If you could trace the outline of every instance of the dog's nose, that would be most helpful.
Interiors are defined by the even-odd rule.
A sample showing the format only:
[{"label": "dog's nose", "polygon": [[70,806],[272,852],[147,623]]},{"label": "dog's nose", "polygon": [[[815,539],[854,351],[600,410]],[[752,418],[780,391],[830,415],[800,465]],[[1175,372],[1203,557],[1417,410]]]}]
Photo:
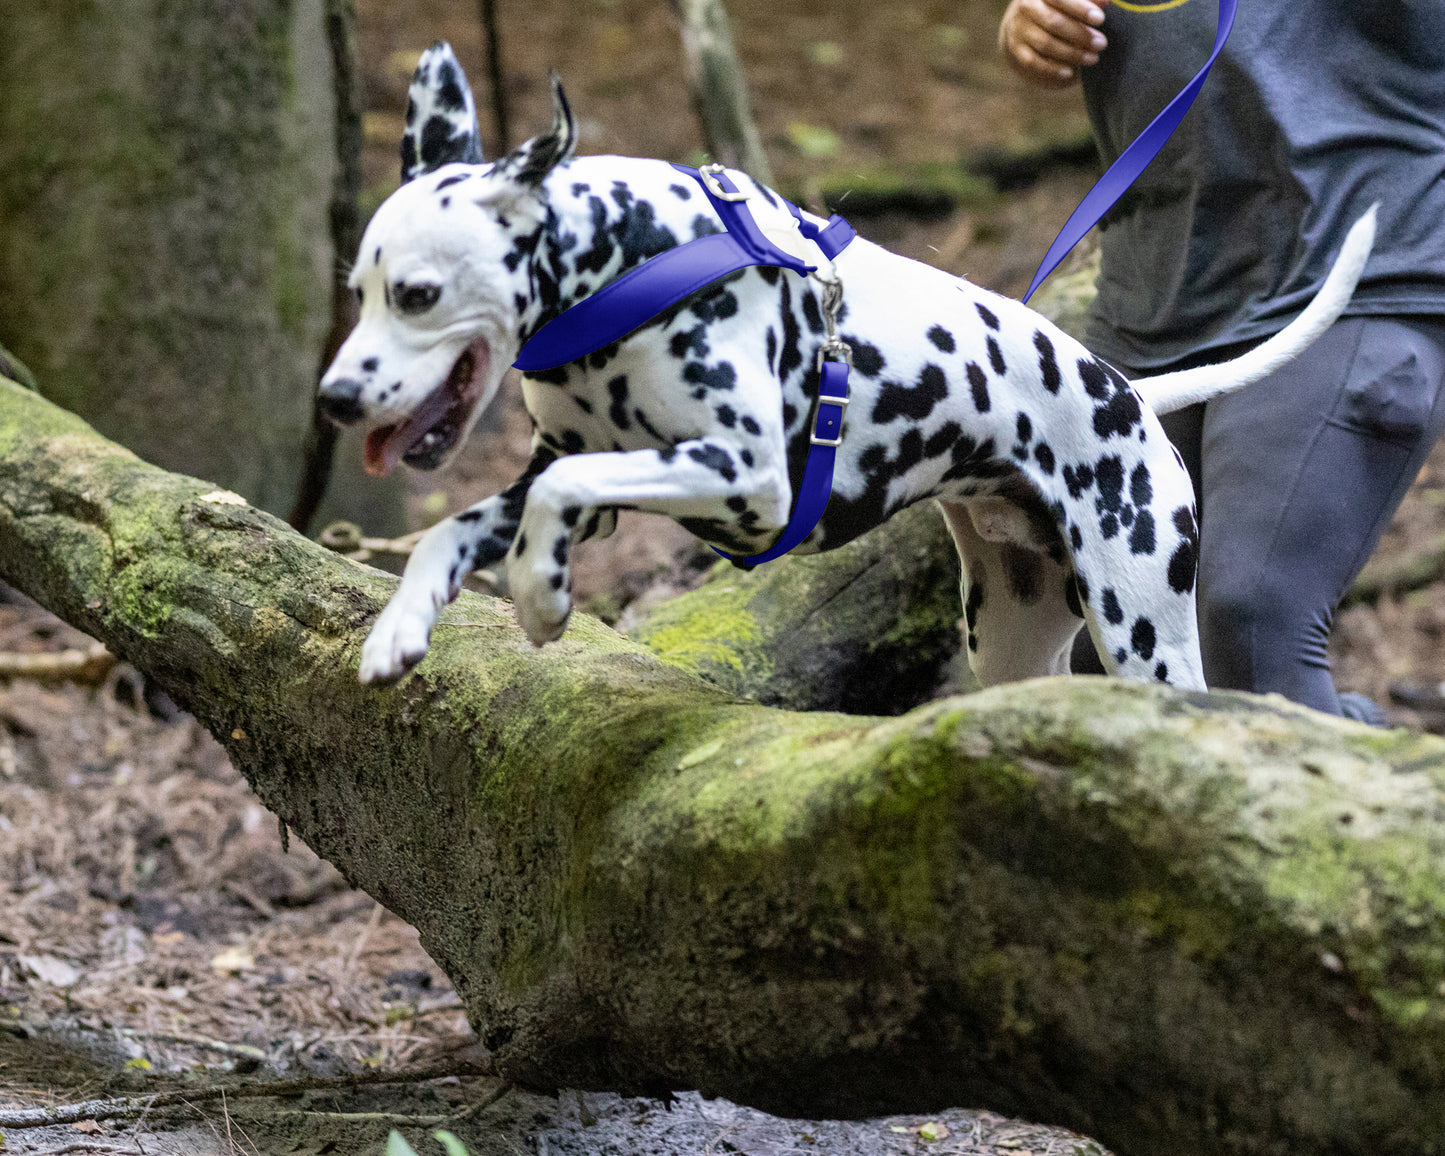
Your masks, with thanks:
[{"label": "dog's nose", "polygon": [[323,384],[319,394],[318,403],[323,413],[332,420],[340,424],[352,424],[364,417],[364,409],[359,399],[363,384],[355,379],[343,378]]}]

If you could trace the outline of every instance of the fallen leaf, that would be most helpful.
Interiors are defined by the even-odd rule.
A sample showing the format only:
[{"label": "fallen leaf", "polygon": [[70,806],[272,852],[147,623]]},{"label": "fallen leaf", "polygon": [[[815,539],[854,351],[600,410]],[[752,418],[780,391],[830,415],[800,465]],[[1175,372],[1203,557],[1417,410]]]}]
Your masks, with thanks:
[{"label": "fallen leaf", "polygon": [[71,987],[80,980],[82,974],[74,967],[65,961],[50,955],[22,955],[17,957],[20,964],[27,969],[38,979],[59,988]]},{"label": "fallen leaf", "polygon": [[232,946],[215,955],[211,961],[211,966],[214,970],[233,974],[253,969],[256,965],[252,954],[241,946]]},{"label": "fallen leaf", "polygon": [[152,1069],[151,1063],[145,1057],[135,1057],[126,1062],[125,1067],[129,1069],[148,1071]]},{"label": "fallen leaf", "polygon": [[929,1142],[937,1142],[945,1139],[950,1135],[950,1131],[946,1125],[941,1122],[931,1121],[918,1127],[917,1132],[922,1139]]},{"label": "fallen leaf", "polygon": [[72,1125],[74,1130],[88,1134],[99,1134],[103,1132],[102,1126],[97,1122],[93,1120],[85,1120]]}]

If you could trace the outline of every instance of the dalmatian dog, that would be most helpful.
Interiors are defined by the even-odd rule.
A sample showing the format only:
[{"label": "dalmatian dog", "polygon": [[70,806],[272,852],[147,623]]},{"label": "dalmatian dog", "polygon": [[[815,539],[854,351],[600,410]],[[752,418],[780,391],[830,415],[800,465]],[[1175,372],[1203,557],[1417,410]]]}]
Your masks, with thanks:
[{"label": "dalmatian dog", "polygon": [[[962,558],[967,657],[983,685],[1066,672],[1073,636],[1086,624],[1111,675],[1204,690],[1193,600],[1198,539],[1190,478],[1155,416],[1249,384],[1294,356],[1334,320],[1350,297],[1373,241],[1373,210],[1356,224],[1321,291],[1296,322],[1235,362],[1131,382],[1028,307],[857,238],[830,262],[803,237],[782,199],[741,173],[729,173],[757,224],[774,242],[843,280],[839,332],[852,349],[851,396],[826,513],[796,553],[835,549],[921,499],[938,500]],[[361,650],[361,681],[394,681],[423,659],[434,622],[470,570],[504,563],[520,626],[536,646],[561,636],[571,611],[569,557],[576,542],[610,532],[621,508],[667,514],[704,541],[739,557],[765,550],[785,527],[807,455],[826,326],[816,279],[774,267],[752,266],[713,282],[610,346],[521,381],[535,431],[531,464],[507,489],[435,525],[421,541]],[[413,86],[403,153],[407,182],[375,212],[351,276],[361,317],[322,380],[322,406],[335,421],[365,426],[365,466],[382,475],[399,463],[432,470],[450,459],[530,335],[609,281],[670,247],[723,229],[699,183],[659,160],[573,155],[578,128],[555,76],[553,127],[492,164],[482,163],[471,97],[451,49],[439,43],[422,57]]]}]

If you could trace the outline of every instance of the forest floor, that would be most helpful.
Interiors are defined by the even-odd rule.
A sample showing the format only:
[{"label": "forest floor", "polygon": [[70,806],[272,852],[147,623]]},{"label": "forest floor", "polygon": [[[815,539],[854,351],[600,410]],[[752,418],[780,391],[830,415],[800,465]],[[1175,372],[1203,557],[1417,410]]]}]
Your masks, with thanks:
[{"label": "forest floor", "polygon": [[[422,1152],[442,1150],[425,1136],[448,1125],[477,1153],[878,1153],[1095,1152],[1082,1139],[973,1111],[855,1123],[782,1121],[689,1094],[667,1102],[508,1090],[495,1079],[450,987],[406,926],[277,827],[208,733],[147,690],[134,671],[118,666],[85,683],[0,680],[0,1113],[168,1089],[177,1095],[140,1118],[1,1130],[0,1151],[45,1153],[380,1153],[388,1128],[399,1125]],[[828,173],[929,165],[1079,134],[1084,125],[1078,95],[1028,92],[997,61],[991,47],[1000,3],[779,4],[729,0],[755,106],[779,182],[804,194]],[[583,150],[694,159],[698,144],[669,7],[658,0],[499,0],[514,140],[548,123],[546,70],[556,67],[582,120]],[[931,216],[854,217],[865,236],[1008,294],[1020,294],[1046,246],[1096,174],[1064,165],[1009,193]],[[453,40],[489,117],[475,6],[427,0],[400,6],[360,0],[371,201],[393,184],[406,81],[418,52],[439,35]],[[1339,683],[1388,704],[1388,686],[1405,678],[1430,687],[1445,678],[1445,582],[1342,612],[1330,651]],[[578,551],[578,599],[615,616],[637,598],[654,599],[697,579],[693,540],[667,520],[626,514],[616,536]],[[526,460],[530,430],[514,391],[502,398],[449,474],[414,479],[413,510],[418,523],[498,490]],[[1435,453],[1377,554],[1386,561],[1428,553],[1445,534],[1445,452]],[[0,605],[0,653],[43,654],[85,644],[83,637],[12,593]],[[258,1098],[256,1084],[297,1080],[285,1098]],[[1436,722],[1391,706],[1397,726]]]}]

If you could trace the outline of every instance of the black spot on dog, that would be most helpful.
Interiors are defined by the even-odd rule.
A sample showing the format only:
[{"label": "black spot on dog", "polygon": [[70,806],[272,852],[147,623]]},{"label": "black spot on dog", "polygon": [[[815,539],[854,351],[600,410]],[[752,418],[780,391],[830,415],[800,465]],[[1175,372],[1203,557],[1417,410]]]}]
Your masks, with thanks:
[{"label": "black spot on dog", "polygon": [[770,325],[766,332],[766,362],[770,376],[775,372],[775,361],[778,343],[775,329]]},{"label": "black spot on dog", "polygon": [[756,436],[761,433],[761,428],[759,424],[753,417],[746,415],[741,420],[741,425],[745,432],[751,435]]},{"label": "black spot on dog", "polygon": [[1194,588],[1196,578],[1198,549],[1198,531],[1193,512],[1188,506],[1182,506],[1173,511],[1172,520],[1182,539],[1171,556],[1167,572],[1167,578],[1171,588],[1178,593],[1187,593]]},{"label": "black spot on dog", "polygon": [[961,427],[957,422],[949,421],[927,439],[923,448],[924,456],[931,459],[945,454],[962,432]]},{"label": "black spot on dog", "polygon": [[685,359],[689,357],[704,358],[710,353],[706,337],[709,327],[705,324],[698,324],[688,331],[676,333],[670,338],[669,351],[674,358]]},{"label": "black spot on dog", "polygon": [[745,466],[750,469],[753,467],[755,458],[751,450],[744,449],[740,451],[739,456]]},{"label": "black spot on dog", "polygon": [[564,573],[559,572],[552,575],[549,581],[551,589],[560,591],[566,579]]},{"label": "black spot on dog", "polygon": [[656,451],[662,463],[667,464],[671,463],[676,457],[677,451],[675,446],[668,445],[660,448]]},{"label": "black spot on dog", "polygon": [[991,365],[995,373],[1001,376],[1007,372],[1007,367],[1002,354],[1001,349],[996,339],[991,336],[987,339],[987,348]]},{"label": "black spot on dog", "polygon": [[977,630],[978,613],[984,603],[984,588],[980,581],[970,580],[968,595],[964,605],[964,614],[968,637],[968,648],[972,651],[977,651],[978,647]]},{"label": "black spot on dog", "polygon": [[560,444],[563,451],[568,454],[575,454],[584,452],[586,448],[585,438],[576,430],[569,429],[563,431]]},{"label": "black spot on dog", "polygon": [[593,405],[588,399],[578,396],[573,396],[573,400],[582,411],[589,415],[594,412]]},{"label": "black spot on dog", "polygon": [[1016,428],[1018,441],[1026,446],[1032,440],[1032,424],[1027,414],[1020,412],[1017,416]]},{"label": "black spot on dog", "polygon": [[1047,475],[1051,475],[1055,472],[1056,466],[1055,456],[1050,446],[1046,442],[1041,442],[1035,447],[1034,456],[1041,470]]},{"label": "black spot on dog", "polygon": [[944,373],[938,366],[928,364],[922,369],[916,386],[908,387],[894,382],[883,382],[872,413],[872,420],[879,424],[885,424],[901,416],[917,421],[925,419],[939,402],[947,398],[947,385]]},{"label": "black spot on dog", "polygon": [[801,329],[793,312],[791,301],[791,292],[788,280],[784,279],[780,285],[780,318],[782,330],[782,349],[779,360],[777,373],[780,380],[784,380],[803,364],[803,356],[800,345]]},{"label": "black spot on dog", "polygon": [[1101,597],[1101,602],[1106,621],[1111,624],[1116,625],[1123,621],[1123,611],[1114,589],[1110,587],[1103,590]]},{"label": "black spot on dog", "polygon": [[1102,366],[1094,359],[1078,359],[1077,368],[1086,393],[1097,400],[1103,401],[1110,396],[1109,380]]},{"label": "black spot on dog", "polygon": [[671,441],[651,424],[643,410],[636,406],[633,410],[633,418],[642,429],[655,441],[666,442]]},{"label": "black spot on dog", "polygon": [[683,185],[674,183],[669,186],[670,191],[682,201],[687,201],[691,199],[692,194],[689,188]]},{"label": "black spot on dog", "polygon": [[573,197],[578,197],[590,191],[590,185],[584,182],[573,182],[570,190]]},{"label": "black spot on dog", "polygon": [[1041,597],[1039,559],[1035,552],[1010,544],[1004,544],[1000,556],[1010,591],[1018,601],[1026,605],[1034,603]]},{"label": "black spot on dog", "polygon": [[362,363],[362,369],[367,372],[375,372],[379,367],[379,360],[376,356],[365,359]]},{"label": "black spot on dog", "polygon": [[451,201],[450,196],[442,196],[440,204],[443,209],[449,208]]},{"label": "black spot on dog", "polygon": [[1034,344],[1040,358],[1040,369],[1044,386],[1050,394],[1057,394],[1061,386],[1061,373],[1057,363],[1053,344],[1041,330],[1034,333]]},{"label": "black spot on dog", "polygon": [[806,323],[810,331],[815,334],[821,334],[826,330],[818,300],[815,294],[810,291],[805,291],[800,299]]},{"label": "black spot on dog", "polygon": [[1075,467],[1066,464],[1063,468],[1062,474],[1070,495],[1073,499],[1078,499],[1083,493],[1094,485],[1095,478],[1093,469],[1085,463]]},{"label": "black spot on dog", "polygon": [[777,285],[781,277],[782,270],[778,267],[774,266],[757,266],[756,271],[767,286],[773,287]]},{"label": "black spot on dog", "polygon": [[996,331],[1000,329],[1000,321],[994,313],[981,303],[976,302],[975,305],[978,312],[987,327]]},{"label": "black spot on dog", "polygon": [[1161,662],[1155,666],[1154,676],[1157,681],[1164,683],[1168,683],[1168,669],[1167,664]]},{"label": "black spot on dog", "polygon": [[566,535],[561,535],[556,538],[554,542],[553,557],[555,564],[560,567],[565,567],[567,563],[567,559],[569,543],[569,537]]},{"label": "black spot on dog", "polygon": [[735,411],[729,406],[725,404],[718,406],[715,410],[715,415],[719,423],[725,427],[731,429],[736,425],[737,417]]},{"label": "black spot on dog", "polygon": [[424,166],[428,169],[439,167],[450,154],[453,148],[453,127],[447,119],[439,115],[434,115],[428,118],[421,131],[420,157]]},{"label": "black spot on dog", "polygon": [[516,556],[520,559],[527,551],[528,542],[525,532],[519,534],[516,540],[515,549]]},{"label": "black spot on dog", "polygon": [[1122,667],[1128,658],[1128,653],[1124,648],[1120,647],[1114,653],[1114,658],[1117,665]]},{"label": "black spot on dog", "polygon": [[927,337],[941,352],[952,353],[956,348],[956,342],[952,334],[946,328],[936,324],[928,330]]},{"label": "black spot on dog", "polygon": [[746,499],[740,496],[732,496],[727,499],[725,503],[728,509],[735,513],[740,514],[747,510],[747,503]]},{"label": "black spot on dog", "polygon": [[711,367],[699,362],[688,362],[684,368],[683,380],[710,390],[726,391],[734,389],[736,382],[736,372],[730,362],[722,361]]},{"label": "black spot on dog", "polygon": [[969,362],[966,368],[966,375],[969,382],[975,409],[980,413],[987,413],[991,406],[991,402],[987,385],[987,379],[983,370],[975,362]]},{"label": "black spot on dog", "polygon": [[1078,525],[1074,525],[1070,527],[1070,540],[1072,547],[1075,551],[1082,549],[1083,543],[1082,533]]},{"label": "black spot on dog", "polygon": [[1135,505],[1141,507],[1149,505],[1152,501],[1152,485],[1149,471],[1146,463],[1139,463],[1130,474],[1130,498]]},{"label": "black spot on dog", "polygon": [[1132,390],[1126,388],[1115,392],[1107,403],[1095,409],[1093,421],[1094,430],[1102,440],[1115,435],[1127,436],[1139,421],[1142,415],[1138,399]]},{"label": "black spot on dog", "polygon": [[445,189],[465,181],[469,179],[470,174],[455,174],[442,179],[436,186],[435,191],[440,192]]},{"label": "black spot on dog", "polygon": [[439,107],[448,111],[459,111],[465,109],[465,96],[454,65],[448,60],[443,60],[439,68],[436,79],[436,97]]},{"label": "black spot on dog", "polygon": [[731,483],[737,479],[736,468],[731,455],[719,447],[707,444],[688,450],[688,456],[694,461],[720,474],[726,482]]},{"label": "black spot on dog", "polygon": [[1138,510],[1129,538],[1130,552],[1136,555],[1153,555],[1156,548],[1155,521],[1149,510]]},{"label": "black spot on dog", "polygon": [[1136,620],[1131,632],[1131,646],[1134,652],[1147,661],[1152,657],[1156,643],[1156,634],[1154,626],[1149,619],[1142,617]]},{"label": "black spot on dog", "polygon": [[861,340],[848,334],[844,339],[853,350],[853,370],[863,376],[871,378],[877,377],[882,371],[885,365],[885,360],[881,352],[875,345]]},{"label": "black spot on dog", "polygon": [[570,529],[574,528],[580,519],[582,507],[577,505],[569,505],[562,510],[561,515],[561,519],[564,525]]}]

